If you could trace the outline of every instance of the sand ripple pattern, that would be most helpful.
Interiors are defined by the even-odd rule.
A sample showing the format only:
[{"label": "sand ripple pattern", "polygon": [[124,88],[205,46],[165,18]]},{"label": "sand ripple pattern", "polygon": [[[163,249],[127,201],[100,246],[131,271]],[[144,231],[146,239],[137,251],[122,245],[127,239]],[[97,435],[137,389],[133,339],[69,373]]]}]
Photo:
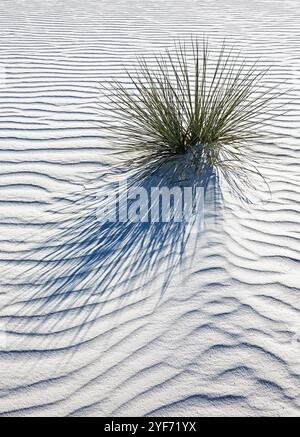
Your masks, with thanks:
[{"label": "sand ripple pattern", "polygon": [[[299,292],[300,210],[300,12],[297,1],[263,0],[250,2],[242,0],[119,0],[113,1],[79,0],[2,0],[0,6],[0,338],[0,414],[21,416],[160,415],[300,415],[300,296]],[[188,37],[192,34],[210,36],[212,43],[221,42],[224,37],[240,46],[249,59],[260,57],[273,67],[269,77],[269,87],[284,80],[289,91],[289,112],[268,127],[272,137],[267,145],[257,144],[257,153],[267,155],[270,161],[263,160],[261,169],[269,180],[271,196],[263,185],[256,187],[263,199],[247,207],[242,205],[223,187],[224,205],[209,215],[205,234],[196,249],[191,242],[186,248],[181,269],[174,269],[158,305],[157,294],[171,261],[171,245],[160,254],[159,268],[152,279],[140,286],[138,271],[130,284],[123,287],[122,277],[109,293],[101,289],[100,269],[89,251],[71,251],[58,263],[46,256],[61,245],[52,236],[62,219],[52,212],[74,193],[86,192],[83,175],[97,174],[100,180],[109,171],[107,134],[97,122],[96,106],[99,84],[113,77],[123,78],[123,64],[130,65],[138,53],[149,54],[170,46],[176,37]],[[37,274],[35,278],[27,274],[33,268]],[[80,232],[72,238],[81,243]],[[69,232],[68,243],[73,241]]]}]

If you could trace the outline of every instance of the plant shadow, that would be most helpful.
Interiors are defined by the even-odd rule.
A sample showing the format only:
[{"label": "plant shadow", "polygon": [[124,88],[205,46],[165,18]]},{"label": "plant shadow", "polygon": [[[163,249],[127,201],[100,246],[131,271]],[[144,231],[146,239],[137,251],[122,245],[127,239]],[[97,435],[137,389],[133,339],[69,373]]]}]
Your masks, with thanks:
[{"label": "plant shadow", "polygon": [[[180,275],[186,261],[186,251],[191,264],[205,229],[205,222],[201,229],[195,229],[199,224],[195,215],[192,221],[146,222],[101,222],[97,211],[103,200],[102,193],[113,192],[121,180],[126,180],[129,186],[139,186],[148,189],[152,187],[172,187],[178,184],[182,187],[190,186],[203,188],[205,213],[204,222],[210,214],[214,216],[219,192],[218,185],[218,177],[212,168],[207,167],[196,174],[192,172],[184,173],[170,162],[156,167],[155,171],[146,173],[135,169],[127,173],[119,170],[107,172],[98,184],[98,178],[86,181],[84,190],[67,198],[59,198],[55,203],[55,226],[48,237],[34,250],[36,262],[22,277],[23,286],[31,292],[11,318],[16,331],[19,319],[24,329],[24,319],[30,320],[30,324],[25,325],[27,335],[44,332],[52,317],[51,332],[72,331],[72,336],[67,335],[68,347],[75,347],[82,342],[82,330],[87,330],[105,315],[114,314],[116,325],[122,311],[128,307],[143,303],[150,314],[160,302],[176,274]],[[55,348],[55,341],[52,337],[51,349]],[[111,320],[110,331],[116,326]],[[65,326],[67,317],[69,326]]]}]

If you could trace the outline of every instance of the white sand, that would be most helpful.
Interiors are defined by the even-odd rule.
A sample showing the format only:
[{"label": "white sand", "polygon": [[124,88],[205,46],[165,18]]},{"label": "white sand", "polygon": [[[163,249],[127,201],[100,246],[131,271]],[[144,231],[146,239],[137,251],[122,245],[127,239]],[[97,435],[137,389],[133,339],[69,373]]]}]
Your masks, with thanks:
[{"label": "white sand", "polygon": [[[2,0],[0,6],[0,290],[0,411],[2,415],[32,416],[99,415],[269,415],[273,416],[300,415],[300,296],[299,292],[300,110],[300,47],[299,32],[300,12],[297,1],[191,0],[108,1],[84,0]],[[124,62],[128,66],[138,53],[152,53],[170,45],[176,36],[189,37],[191,33],[210,36],[214,45],[225,37],[241,46],[250,60],[260,57],[273,67],[268,79],[270,85],[286,80],[286,86],[295,88],[289,95],[291,111],[268,127],[274,138],[265,146],[257,145],[258,155],[263,150],[273,159],[271,164],[263,159],[260,170],[268,177],[272,195],[261,194],[264,200],[246,209],[225,191],[225,206],[207,220],[205,233],[194,251],[194,241],[190,241],[184,254],[184,268],[175,270],[169,244],[159,255],[159,270],[145,286],[142,270],[126,285],[121,282],[127,263],[138,258],[135,248],[122,261],[107,257],[105,266],[90,240],[77,250],[57,253],[57,259],[68,258],[65,263],[51,264],[43,258],[60,243],[54,222],[57,218],[49,209],[60,209],[62,202],[56,196],[66,197],[83,190],[81,177],[93,170],[103,180],[108,153],[104,131],[95,125],[98,83],[114,76],[122,78]],[[171,271],[172,277],[159,304],[155,308],[162,283]],[[65,236],[66,241],[80,241],[70,214],[72,233]],[[111,268],[111,276],[103,288],[103,275]]]}]

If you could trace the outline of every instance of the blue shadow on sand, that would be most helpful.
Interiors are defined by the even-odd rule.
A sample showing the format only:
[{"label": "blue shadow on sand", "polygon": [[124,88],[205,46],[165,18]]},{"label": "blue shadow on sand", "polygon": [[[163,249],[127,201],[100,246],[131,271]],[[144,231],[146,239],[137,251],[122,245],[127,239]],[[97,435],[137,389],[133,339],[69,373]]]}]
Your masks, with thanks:
[{"label": "blue shadow on sand", "polygon": [[[113,312],[117,313],[134,303],[152,299],[152,312],[166,291],[174,275],[185,261],[185,251],[189,244],[189,263],[198,247],[198,241],[201,237],[201,232],[191,235],[189,222],[152,222],[100,223],[97,214],[99,204],[99,190],[114,191],[117,178],[130,180],[130,183],[146,187],[161,185],[171,187],[178,182],[178,173],[172,174],[163,165],[156,172],[149,174],[131,172],[129,176],[123,172],[109,172],[101,178],[101,184],[93,183],[82,192],[63,199],[56,199],[54,213],[56,225],[51,230],[51,236],[34,249],[36,262],[23,278],[24,287],[30,290],[30,296],[10,319],[14,330],[18,330],[18,320],[24,326],[24,320],[30,320],[30,326],[25,323],[26,335],[41,333],[51,328],[51,335],[61,330],[73,332],[73,338],[67,335],[68,348],[76,348],[83,340],[80,334],[83,328],[87,329],[113,306]],[[204,204],[214,209],[217,205],[218,190],[218,177],[211,168],[206,168],[199,173],[186,176],[179,181],[183,186],[204,187]],[[55,342],[49,338],[48,350],[56,350]],[[69,327],[64,325],[63,320],[68,312]],[[54,323],[48,323],[52,316]]]}]

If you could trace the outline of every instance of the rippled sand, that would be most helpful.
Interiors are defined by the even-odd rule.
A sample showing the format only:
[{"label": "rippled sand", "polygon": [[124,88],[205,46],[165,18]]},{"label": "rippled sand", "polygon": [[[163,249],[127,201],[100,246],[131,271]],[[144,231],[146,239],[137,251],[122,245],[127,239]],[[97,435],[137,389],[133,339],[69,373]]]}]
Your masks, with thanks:
[{"label": "rippled sand", "polygon": [[[2,0],[0,6],[0,300],[0,411],[2,415],[32,416],[203,415],[300,415],[300,316],[299,271],[300,230],[299,224],[300,152],[300,12],[297,1],[191,0],[107,1],[47,0]],[[221,188],[212,185],[205,232],[199,242],[190,238],[184,250],[182,267],[178,267],[176,257],[178,246],[168,238],[158,253],[154,270],[147,260],[139,265],[138,235],[129,234],[130,250],[114,246],[113,233],[106,234],[113,246],[97,241],[97,225],[88,213],[91,199],[84,197],[95,190],[93,183],[104,181],[112,166],[106,139],[107,134],[96,115],[99,83],[124,76],[123,64],[131,66],[137,54],[151,55],[172,44],[177,37],[190,37],[191,33],[200,36],[205,33],[216,47],[225,39],[241,47],[250,61],[259,57],[272,68],[268,76],[268,86],[285,81],[284,87],[291,90],[281,99],[288,102],[289,112],[265,128],[271,133],[269,141],[255,146],[261,160],[260,169],[267,178],[271,195],[263,184],[257,186],[259,200],[250,206],[243,205],[221,184]],[[128,269],[133,262],[137,267],[128,284]],[[80,197],[79,207],[70,205],[70,200]],[[53,214],[65,207],[61,215]],[[220,203],[220,190],[225,201]],[[88,214],[82,219],[83,209]]]}]

